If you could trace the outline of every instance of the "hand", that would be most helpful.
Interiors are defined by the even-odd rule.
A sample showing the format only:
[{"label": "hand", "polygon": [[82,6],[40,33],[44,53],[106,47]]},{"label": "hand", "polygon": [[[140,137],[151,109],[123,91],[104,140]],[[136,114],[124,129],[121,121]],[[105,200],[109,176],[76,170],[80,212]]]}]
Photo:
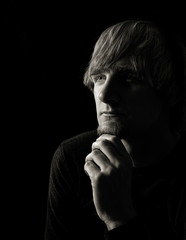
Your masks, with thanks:
[{"label": "hand", "polygon": [[106,134],[104,134],[95,141],[92,145],[92,151],[86,158],[84,169],[89,176],[91,181],[93,193],[93,199],[97,213],[101,220],[104,221],[107,226],[108,230],[110,230],[114,228],[124,224],[136,216],[135,210],[132,204],[131,195],[131,183],[132,161],[123,144],[121,140],[117,136]]}]

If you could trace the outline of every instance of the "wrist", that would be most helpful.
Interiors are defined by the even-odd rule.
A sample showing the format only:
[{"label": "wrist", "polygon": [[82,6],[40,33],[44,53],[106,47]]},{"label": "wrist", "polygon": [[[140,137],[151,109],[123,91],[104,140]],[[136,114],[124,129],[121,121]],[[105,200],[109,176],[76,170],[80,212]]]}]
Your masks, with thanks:
[{"label": "wrist", "polygon": [[106,222],[105,223],[107,227],[108,231],[112,230],[126,224],[130,221],[136,218],[137,216],[137,214],[134,210],[134,212],[129,215],[128,215],[116,220],[110,220]]}]

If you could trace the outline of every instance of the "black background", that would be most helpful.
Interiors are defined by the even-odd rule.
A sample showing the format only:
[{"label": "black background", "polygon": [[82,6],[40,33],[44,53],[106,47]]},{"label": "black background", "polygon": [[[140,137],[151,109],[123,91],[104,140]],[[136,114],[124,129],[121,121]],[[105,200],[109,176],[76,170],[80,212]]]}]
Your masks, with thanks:
[{"label": "black background", "polygon": [[78,133],[95,128],[97,124],[93,96],[82,84],[84,71],[91,55],[95,43],[99,35],[104,29],[112,24],[130,17],[141,17],[155,19],[168,22],[185,38],[185,25],[184,6],[173,2],[163,5],[149,1],[148,5],[131,1],[128,3],[124,1],[103,4],[88,1],[84,2],[42,1],[7,1],[2,9],[3,17],[1,31],[2,35],[1,52],[1,93],[2,99],[1,103],[2,121],[2,140],[5,153],[2,163],[5,163],[4,172],[4,188],[3,195],[6,202],[5,217],[8,228],[5,239],[13,235],[19,239],[43,239],[46,209],[46,203],[50,163],[54,152],[61,141]]}]

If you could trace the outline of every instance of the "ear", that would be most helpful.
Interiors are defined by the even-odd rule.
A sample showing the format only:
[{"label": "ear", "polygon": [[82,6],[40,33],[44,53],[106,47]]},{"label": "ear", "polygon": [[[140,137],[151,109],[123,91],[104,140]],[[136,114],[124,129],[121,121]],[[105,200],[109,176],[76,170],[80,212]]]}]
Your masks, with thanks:
[{"label": "ear", "polygon": [[170,88],[168,95],[168,103],[169,107],[173,107],[180,101],[180,97],[181,97],[179,93],[180,93],[180,92],[177,85],[176,84],[172,84],[174,85]]},{"label": "ear", "polygon": [[[178,103],[181,97],[179,87],[175,84],[177,83],[173,83],[172,88],[171,86],[168,94],[168,96],[169,106],[172,107]],[[182,91],[186,91],[186,47],[182,45],[181,44],[181,49],[182,49],[181,53],[182,53],[183,71],[183,88],[185,89],[181,89],[181,93]]]},{"label": "ear", "polygon": [[184,76],[186,82],[186,47],[184,46],[182,46],[182,51],[184,66]]}]

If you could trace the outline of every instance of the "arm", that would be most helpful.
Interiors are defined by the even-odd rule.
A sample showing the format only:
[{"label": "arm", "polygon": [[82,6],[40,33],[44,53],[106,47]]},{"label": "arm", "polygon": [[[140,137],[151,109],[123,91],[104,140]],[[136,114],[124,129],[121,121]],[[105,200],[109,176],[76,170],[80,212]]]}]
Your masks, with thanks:
[{"label": "arm", "polygon": [[92,146],[92,152],[86,157],[85,170],[89,176],[91,181],[94,202],[97,213],[100,218],[105,224],[108,230],[105,234],[105,239],[136,239],[136,237],[141,239],[148,239],[145,230],[137,216],[137,214],[132,203],[132,198],[131,194],[132,192],[131,185],[132,165],[132,161],[129,155],[123,145],[120,139],[114,136],[110,135],[102,135]]},{"label": "arm", "polygon": [[149,240],[148,235],[147,237],[147,232],[144,226],[138,217],[137,217],[135,218],[134,218],[125,224],[120,226],[120,227],[115,228],[112,230],[105,232],[104,236],[105,238],[105,240],[134,240],[138,239]]},{"label": "arm", "polygon": [[[63,144],[56,151],[52,160],[50,174],[48,195],[47,214],[45,230],[45,240],[52,240],[71,239],[72,229],[74,234],[76,231],[76,220],[77,222],[76,216],[79,214],[76,214],[75,202],[76,200],[75,191],[75,187],[77,183],[73,180],[73,175],[76,175],[76,170],[72,164],[70,165],[66,160],[63,148]],[[71,169],[69,172],[69,167]]]}]

